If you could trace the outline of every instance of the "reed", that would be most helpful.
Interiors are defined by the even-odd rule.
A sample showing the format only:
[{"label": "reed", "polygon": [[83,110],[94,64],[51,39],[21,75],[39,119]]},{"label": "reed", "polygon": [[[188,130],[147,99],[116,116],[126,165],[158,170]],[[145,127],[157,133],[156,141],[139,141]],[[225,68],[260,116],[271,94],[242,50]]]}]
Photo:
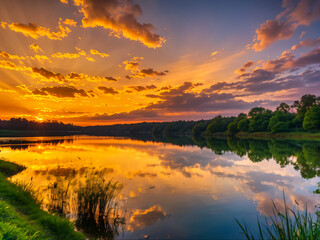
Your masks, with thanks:
[{"label": "reed", "polygon": [[320,239],[320,218],[319,213],[313,214],[307,211],[307,206],[305,210],[306,211],[294,210],[288,207],[286,201],[285,195],[283,192],[284,210],[279,209],[272,200],[273,206],[273,216],[269,217],[265,217],[265,223],[262,223],[258,217],[257,221],[258,229],[258,234],[254,235],[245,223],[241,224],[237,219],[235,219],[245,237],[249,240],[262,239],[260,240],[269,239],[277,240],[279,239],[284,240],[309,239],[311,240],[316,239]]}]

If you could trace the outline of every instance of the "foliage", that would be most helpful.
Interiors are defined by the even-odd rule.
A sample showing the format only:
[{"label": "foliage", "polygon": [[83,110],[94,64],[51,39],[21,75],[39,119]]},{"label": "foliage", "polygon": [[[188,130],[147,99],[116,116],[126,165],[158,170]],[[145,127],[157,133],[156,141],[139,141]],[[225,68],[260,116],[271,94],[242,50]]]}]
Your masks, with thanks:
[{"label": "foliage", "polygon": [[269,124],[269,120],[272,116],[272,112],[269,110],[265,110],[261,113],[257,113],[253,115],[252,116],[251,121],[250,119],[249,130],[251,132],[258,132],[267,131],[268,126]]},{"label": "foliage", "polygon": [[[10,206],[12,210],[10,216],[10,220],[15,221],[20,215],[29,232],[26,234],[32,238],[36,232],[39,239],[68,239],[73,240],[84,239],[83,234],[75,231],[72,223],[68,220],[48,213],[40,209],[40,207],[35,200],[34,200],[29,192],[25,192],[22,188],[8,181],[4,175],[0,171],[0,197],[1,201]],[[15,226],[19,227],[17,223],[8,221],[4,226],[12,234],[18,234],[11,236],[11,239],[23,239],[20,234],[24,234],[26,233],[24,229],[20,231],[10,231],[11,226]],[[29,228],[26,224],[32,222],[32,228]],[[16,166],[22,170],[24,168]],[[11,168],[10,164],[6,164]],[[4,171],[8,173],[8,170]],[[3,232],[1,232],[2,236]],[[12,212],[13,211],[15,215]]]},{"label": "foliage", "polygon": [[249,131],[249,127],[250,121],[249,119],[244,119],[240,120],[238,124],[238,128],[240,131],[247,132]]},{"label": "foliage", "polygon": [[307,111],[308,110],[314,105],[318,103],[319,99],[315,95],[307,94],[301,97],[300,101],[294,101],[292,108],[294,108],[296,109],[298,118],[303,119],[304,119],[304,116]]},{"label": "foliage", "polygon": [[286,103],[281,103],[276,109],[276,111],[279,111],[284,113],[288,113],[290,110],[290,106]]},{"label": "foliage", "polygon": [[219,132],[224,132],[226,131],[229,124],[234,121],[235,118],[233,117],[222,117],[220,114],[219,116],[215,117],[212,121],[208,126],[206,130],[207,133],[210,134],[216,133]]},{"label": "foliage", "polygon": [[305,130],[309,130],[320,129],[320,105],[314,105],[306,112],[303,123],[303,127]]},{"label": "foliage", "polygon": [[227,129],[227,133],[230,137],[230,135],[234,135],[238,130],[237,129],[237,123],[235,122],[233,122],[229,124]]}]

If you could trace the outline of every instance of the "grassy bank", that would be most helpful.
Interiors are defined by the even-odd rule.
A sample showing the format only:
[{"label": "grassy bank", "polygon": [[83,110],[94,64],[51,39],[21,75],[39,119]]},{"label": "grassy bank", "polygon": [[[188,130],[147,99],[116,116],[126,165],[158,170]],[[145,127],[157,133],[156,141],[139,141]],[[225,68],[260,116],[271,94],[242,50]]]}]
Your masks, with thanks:
[{"label": "grassy bank", "polygon": [[68,239],[72,240],[85,239],[83,234],[75,231],[72,223],[68,220],[48,213],[40,209],[40,207],[28,192],[24,191],[19,187],[7,180],[7,178],[20,172],[24,168],[16,164],[0,160],[0,239],[23,239]]},{"label": "grassy bank", "polygon": [[308,140],[320,140],[320,132],[284,132],[280,133],[262,132],[256,132],[252,133],[244,132],[239,132],[235,134],[236,137],[243,138],[252,138],[259,139],[264,138],[262,139],[269,138],[274,138],[289,139]]},{"label": "grassy bank", "polygon": [[[246,132],[239,132],[235,134],[234,133],[234,137],[240,138],[263,139],[273,138],[276,139],[286,139],[307,140],[320,140],[320,132],[308,132],[301,131],[297,132],[283,132],[279,133],[263,132],[252,132],[254,133]],[[216,132],[218,133],[210,134],[204,134],[204,137],[208,137],[223,138],[228,137],[227,132]]]}]

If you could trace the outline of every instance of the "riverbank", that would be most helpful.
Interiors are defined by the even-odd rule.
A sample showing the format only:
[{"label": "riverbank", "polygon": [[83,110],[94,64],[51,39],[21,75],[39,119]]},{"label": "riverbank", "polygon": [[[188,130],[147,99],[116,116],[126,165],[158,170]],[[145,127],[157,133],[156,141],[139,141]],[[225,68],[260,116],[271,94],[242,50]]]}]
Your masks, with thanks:
[{"label": "riverbank", "polygon": [[68,220],[58,216],[50,214],[41,209],[39,205],[32,197],[30,193],[26,192],[20,187],[7,180],[7,178],[18,173],[24,169],[22,166],[12,163],[0,160],[0,239],[19,239],[23,240],[36,239],[61,239],[80,240],[85,238],[83,234],[75,231],[72,223]]},{"label": "riverbank", "polygon": [[[320,132],[283,132],[279,133],[263,132],[252,132],[254,133],[246,132],[239,132],[232,136],[235,137],[239,138],[260,139],[272,139],[303,140],[319,140],[320,142]],[[222,138],[229,137],[226,132],[219,132],[212,134],[208,135],[204,135],[204,137],[209,137]]]},{"label": "riverbank", "polygon": [[306,140],[320,140],[320,132],[283,132],[279,133],[263,132],[256,132],[252,133],[244,132],[239,132],[235,134],[236,137],[241,138],[245,138],[264,139],[268,138],[287,139]]}]

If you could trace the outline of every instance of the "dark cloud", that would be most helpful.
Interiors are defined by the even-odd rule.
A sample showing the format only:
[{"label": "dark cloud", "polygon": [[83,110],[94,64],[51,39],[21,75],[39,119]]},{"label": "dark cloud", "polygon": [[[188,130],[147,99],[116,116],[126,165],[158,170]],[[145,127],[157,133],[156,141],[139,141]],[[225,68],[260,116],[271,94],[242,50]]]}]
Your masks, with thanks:
[{"label": "dark cloud", "polygon": [[242,68],[236,70],[236,72],[240,74],[243,73],[249,68],[254,65],[254,62],[253,61],[249,61],[243,65]]},{"label": "dark cloud", "polygon": [[46,69],[42,67],[40,68],[34,67],[33,66],[32,71],[35,73],[39,74],[44,77],[48,79],[54,79],[60,81],[64,81],[65,79],[63,75],[59,73],[55,73]]},{"label": "dark cloud", "polygon": [[158,88],[154,85],[148,85],[146,86],[130,86],[129,88],[134,90],[138,92],[144,91],[147,90],[151,90],[156,89]]},{"label": "dark cloud", "polygon": [[196,113],[202,114],[221,111],[230,110],[246,110],[253,106],[262,103],[260,102],[251,102],[251,103],[236,99],[235,95],[223,93],[220,94],[216,93],[207,93],[203,92],[199,93],[191,92],[189,91],[199,84],[196,83],[186,82],[180,86],[158,94],[159,95],[148,95],[146,96],[159,98],[159,101],[150,104],[146,107],[128,112],[125,112],[108,115],[109,114],[96,115],[90,119],[110,121],[115,120],[134,120],[138,121],[145,120],[165,119],[168,114],[174,114],[178,119],[182,117],[176,115],[176,113],[188,113],[193,116]]},{"label": "dark cloud", "polygon": [[303,67],[309,65],[315,64],[319,64],[320,62],[320,47],[319,47],[308,53],[303,55],[293,62],[293,67]]},{"label": "dark cloud", "polygon": [[108,87],[100,86],[97,88],[100,90],[105,94],[109,94],[114,95],[120,93],[117,91],[112,87]]},{"label": "dark cloud", "polygon": [[313,47],[319,44],[320,42],[320,37],[318,38],[313,40],[309,38],[303,41],[302,41],[298,44],[293,46],[292,49],[293,50],[300,49],[298,48],[305,47]]},{"label": "dark cloud", "polygon": [[53,87],[44,87],[40,89],[36,89],[33,91],[31,92],[35,95],[49,95],[61,98],[75,98],[77,95],[83,97],[88,97],[92,96],[92,93],[89,93],[83,89],[78,89],[72,86],[55,86]]},{"label": "dark cloud", "polygon": [[104,77],[106,80],[111,81],[116,81],[118,80],[113,77]]},{"label": "dark cloud", "polygon": [[156,76],[165,76],[168,71],[164,72],[166,71],[161,72],[163,71],[157,71],[151,68],[143,68],[137,72],[136,73],[132,75],[127,76],[125,77],[129,79],[134,78],[142,78]]}]

